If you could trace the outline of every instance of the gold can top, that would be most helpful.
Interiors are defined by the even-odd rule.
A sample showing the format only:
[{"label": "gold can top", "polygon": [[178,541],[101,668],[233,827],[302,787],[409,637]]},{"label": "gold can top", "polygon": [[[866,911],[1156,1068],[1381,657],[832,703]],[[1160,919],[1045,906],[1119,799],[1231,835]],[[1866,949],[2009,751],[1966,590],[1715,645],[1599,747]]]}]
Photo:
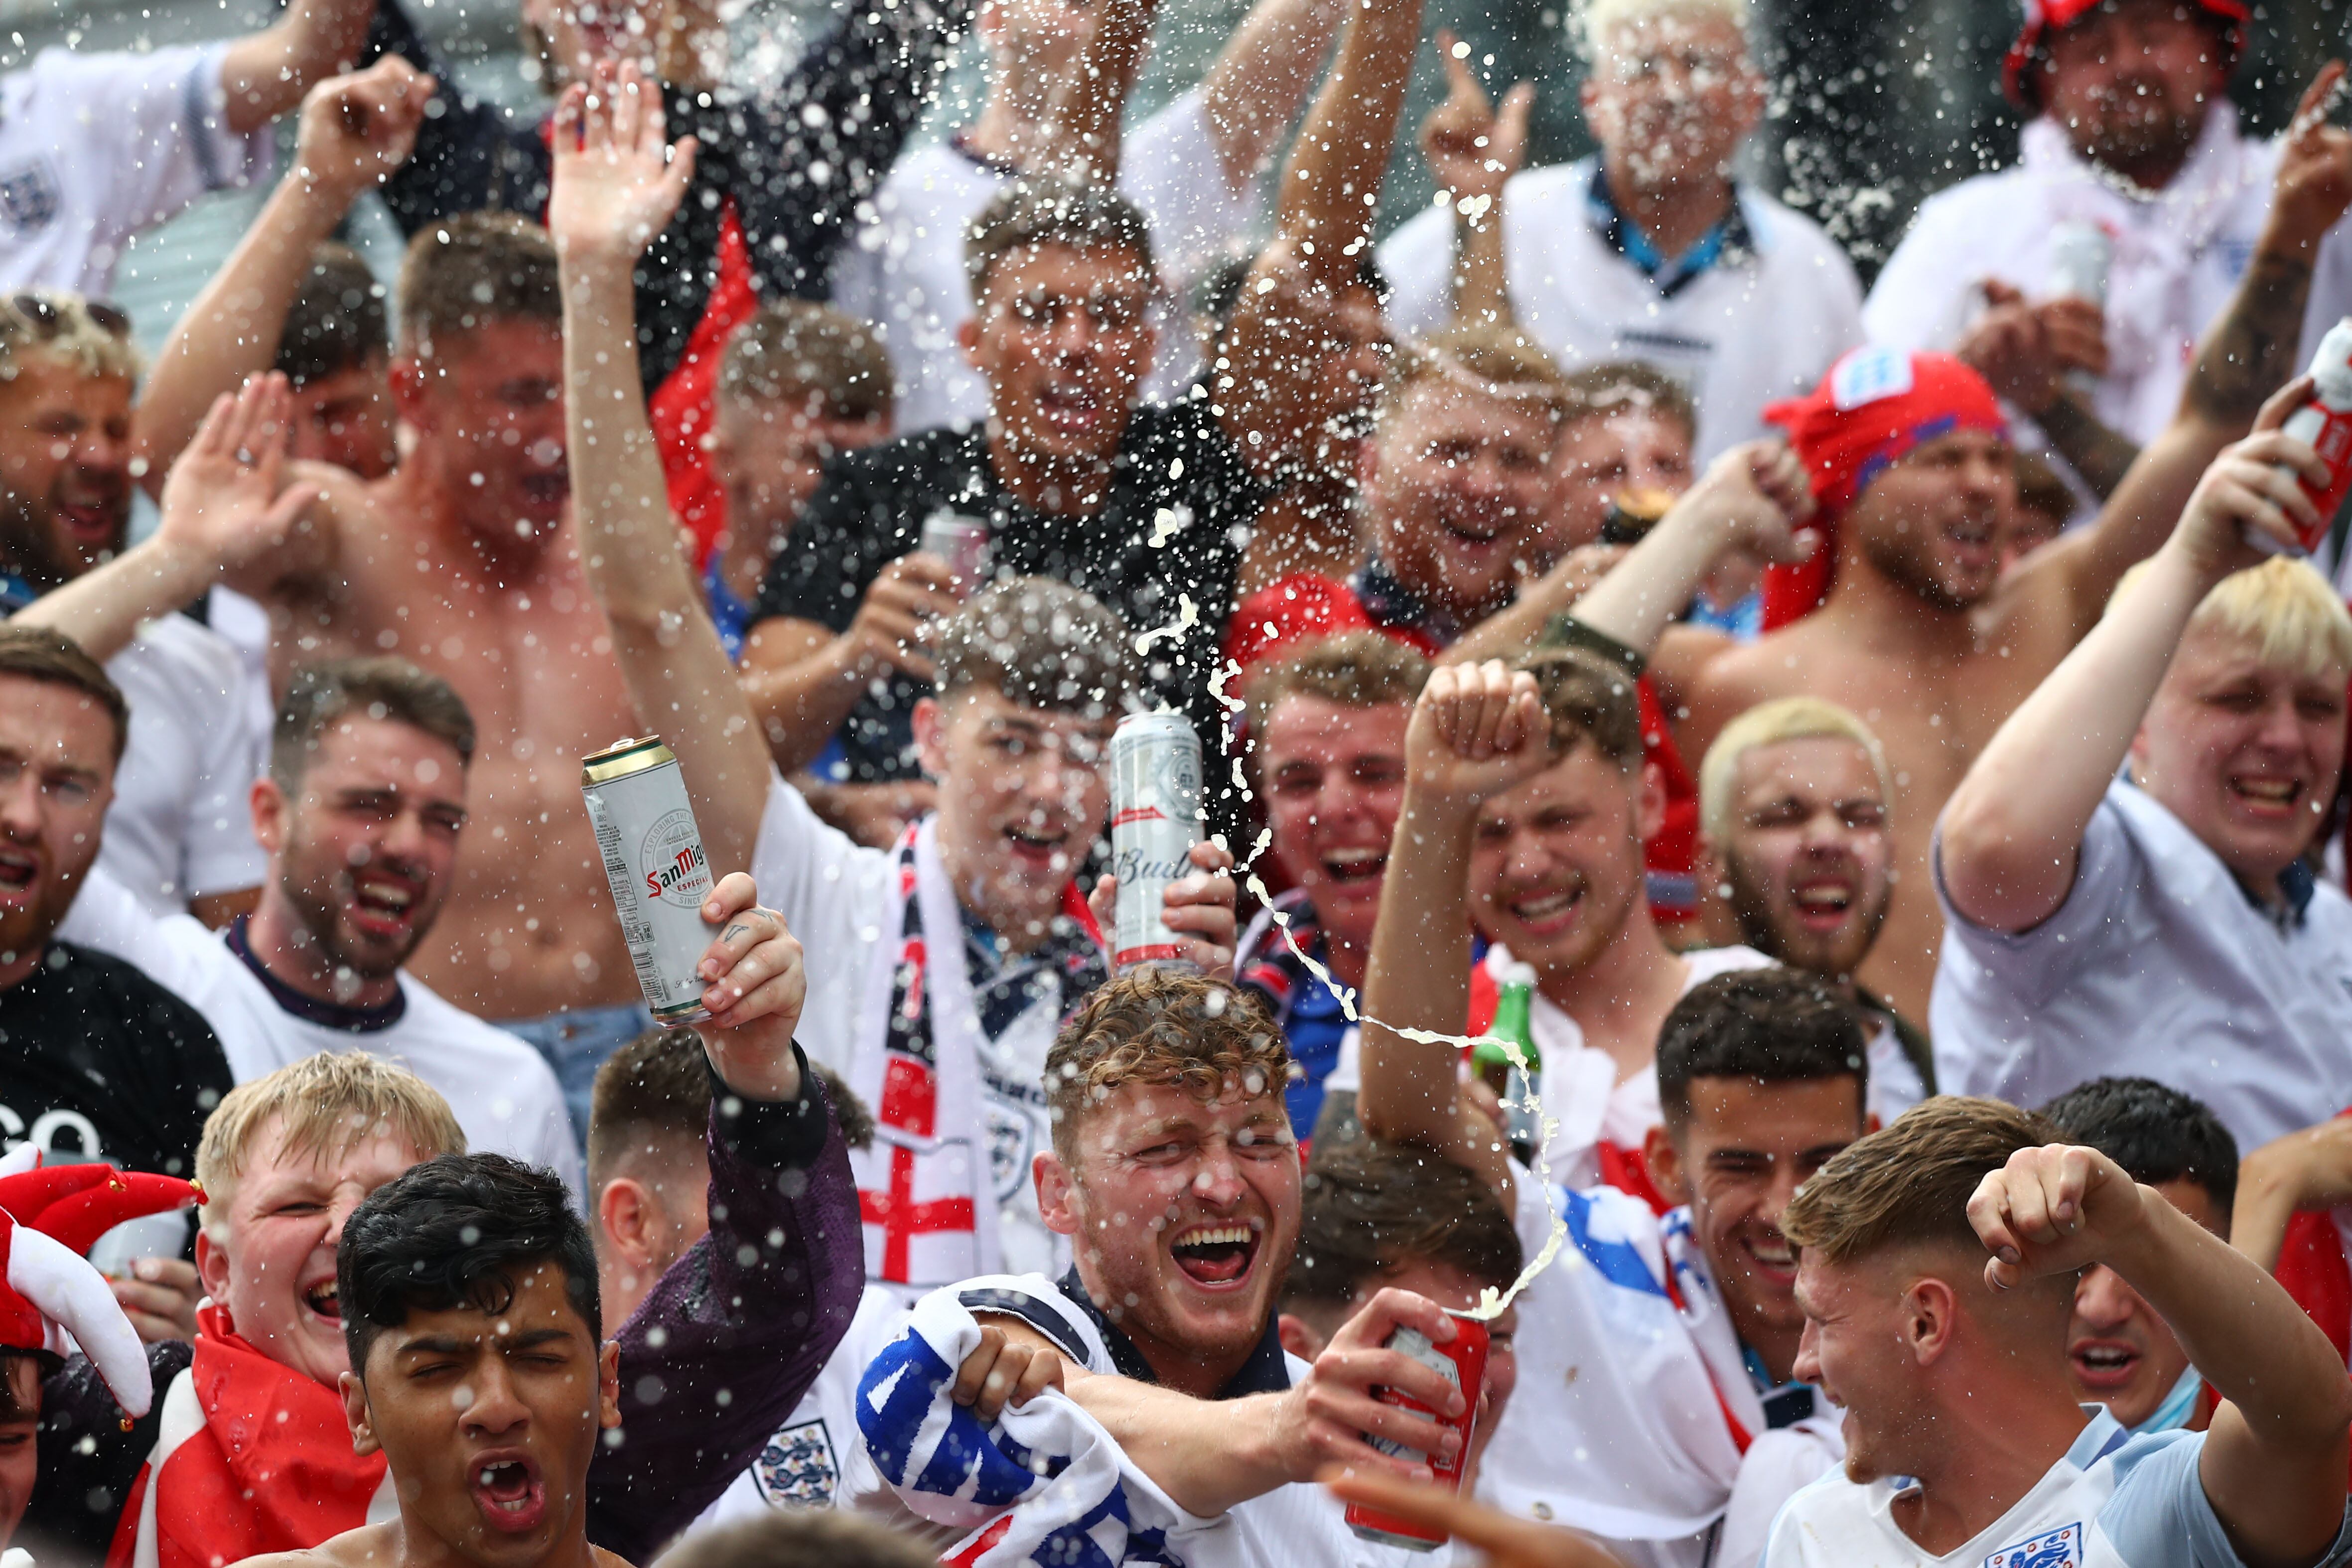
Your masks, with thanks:
[{"label": "gold can top", "polygon": [[608,782],[677,761],[674,753],[658,735],[621,741],[583,759],[582,776],[583,787]]}]

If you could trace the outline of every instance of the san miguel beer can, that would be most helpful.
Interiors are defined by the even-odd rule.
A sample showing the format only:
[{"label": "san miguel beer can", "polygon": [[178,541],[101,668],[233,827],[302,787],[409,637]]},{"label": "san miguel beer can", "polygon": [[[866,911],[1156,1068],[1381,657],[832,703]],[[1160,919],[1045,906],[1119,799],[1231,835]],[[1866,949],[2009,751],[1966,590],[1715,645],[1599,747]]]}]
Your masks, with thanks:
[{"label": "san miguel beer can", "polygon": [[681,1026],[710,1016],[700,999],[705,986],[695,970],[716,933],[699,911],[713,889],[713,878],[677,759],[658,737],[625,741],[583,760],[583,792],[623,931],[647,1005],[657,1025]]},{"label": "san miguel beer can", "polygon": [[[2324,490],[2315,490],[2306,483],[2302,486],[2319,513],[2315,526],[2301,531],[2300,542],[2305,554],[2318,547],[2352,486],[2352,318],[2345,318],[2325,334],[2309,371],[2314,382],[2312,398],[2290,416],[2282,427],[2284,433],[2309,444],[2330,470],[2330,481]],[[2278,551],[2267,535],[2249,533],[2248,542],[2270,553]]]},{"label": "san miguel beer can", "polygon": [[957,594],[967,598],[990,579],[990,532],[985,522],[942,509],[930,514],[923,523],[919,549],[943,560],[951,571]]},{"label": "san miguel beer can", "polygon": [[1118,878],[1113,947],[1114,968],[1124,969],[1138,963],[1183,963],[1182,938],[1163,924],[1163,895],[1168,884],[1191,873],[1189,852],[1198,837],[1201,795],[1201,746],[1190,721],[1179,713],[1132,714],[1119,721],[1110,742],[1111,808],[1111,872]]},{"label": "san miguel beer can", "polygon": [[[1458,1491],[1473,1436],[1489,1352],[1489,1332],[1485,1321],[1449,1310],[1456,1332],[1451,1342],[1435,1344],[1417,1330],[1399,1326],[1385,1344],[1432,1369],[1463,1393],[1465,1409],[1458,1417],[1444,1417],[1421,1402],[1388,1387],[1374,1387],[1374,1395],[1380,1402],[1415,1413],[1458,1434],[1459,1446],[1450,1458],[1412,1449],[1390,1440],[1367,1435],[1366,1441],[1381,1452],[1432,1468],[1437,1484]],[[1360,1538],[1416,1551],[1433,1551],[1449,1538],[1363,1504],[1350,1504],[1345,1510],[1346,1522]]]}]

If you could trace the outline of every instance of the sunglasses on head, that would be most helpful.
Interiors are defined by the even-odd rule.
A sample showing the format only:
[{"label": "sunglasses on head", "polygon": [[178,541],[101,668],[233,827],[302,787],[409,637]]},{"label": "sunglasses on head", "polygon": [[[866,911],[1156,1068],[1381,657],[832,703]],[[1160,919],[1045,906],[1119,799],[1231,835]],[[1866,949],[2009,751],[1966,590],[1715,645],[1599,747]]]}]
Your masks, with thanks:
[{"label": "sunglasses on head", "polygon": [[[9,297],[9,304],[43,341],[53,339],[68,329],[69,308],[39,294],[20,291]],[[104,300],[81,300],[80,306],[93,324],[114,338],[128,338],[131,328],[131,317],[119,306]]]}]

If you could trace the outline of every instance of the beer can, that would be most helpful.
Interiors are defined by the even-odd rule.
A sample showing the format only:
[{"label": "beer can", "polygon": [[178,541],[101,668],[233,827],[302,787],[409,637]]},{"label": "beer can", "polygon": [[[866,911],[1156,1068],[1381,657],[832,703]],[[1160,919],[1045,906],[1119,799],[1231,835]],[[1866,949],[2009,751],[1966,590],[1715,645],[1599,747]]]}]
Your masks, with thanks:
[{"label": "beer can", "polygon": [[2048,296],[2053,299],[2077,298],[2105,308],[2114,247],[2110,235],[2097,223],[2077,219],[2060,222],[2052,230]]},{"label": "beer can", "polygon": [[[2325,333],[2309,371],[2314,383],[2311,399],[2293,413],[2282,426],[2283,432],[2311,446],[2329,469],[2329,483],[2322,489],[2297,479],[2317,510],[2317,522],[2298,531],[2302,554],[2317,549],[2352,486],[2352,318],[2345,318]],[[2267,534],[2248,533],[2248,542],[2266,553],[2288,553]]]},{"label": "beer can", "polygon": [[1190,721],[1179,713],[1132,714],[1119,721],[1110,742],[1111,808],[1111,870],[1118,879],[1113,940],[1114,968],[1124,969],[1139,963],[1183,963],[1182,938],[1163,923],[1165,887],[1190,873],[1189,851],[1197,840],[1201,797],[1201,746]]},{"label": "beer can", "polygon": [[968,597],[990,579],[990,531],[986,522],[941,509],[931,513],[923,523],[919,549],[947,563],[958,595]]},{"label": "beer can", "polygon": [[677,758],[658,737],[623,741],[583,760],[583,793],[631,957],[652,1016],[662,1026],[678,1026],[708,1018],[696,967],[716,933],[699,911],[713,889],[713,879]]},{"label": "beer can", "polygon": [[[1392,1331],[1385,1344],[1438,1373],[1464,1394],[1465,1409],[1458,1417],[1445,1417],[1418,1400],[1388,1387],[1374,1387],[1373,1395],[1381,1403],[1409,1410],[1458,1434],[1459,1445],[1452,1458],[1414,1450],[1387,1439],[1366,1435],[1366,1442],[1381,1452],[1431,1468],[1437,1484],[1458,1491],[1472,1441],[1489,1352],[1489,1331],[1485,1321],[1449,1310],[1456,1331],[1453,1341],[1438,1345],[1416,1330],[1401,1326]],[[1346,1521],[1358,1537],[1414,1551],[1434,1551],[1449,1537],[1363,1504],[1349,1504],[1345,1511]]]}]

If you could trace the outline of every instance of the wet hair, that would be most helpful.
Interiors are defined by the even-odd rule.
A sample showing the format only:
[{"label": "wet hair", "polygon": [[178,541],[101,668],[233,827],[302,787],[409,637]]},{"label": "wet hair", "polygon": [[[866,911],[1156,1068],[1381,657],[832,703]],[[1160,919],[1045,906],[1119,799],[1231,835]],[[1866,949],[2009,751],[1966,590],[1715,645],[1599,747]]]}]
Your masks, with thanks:
[{"label": "wet hair", "polygon": [[1790,1240],[1833,1265],[1859,1260],[1899,1246],[1944,1245],[1979,1254],[1982,1247],[1967,1218],[1965,1207],[1985,1176],[2001,1169],[2015,1152],[2066,1141],[2059,1129],[2044,1119],[1997,1100],[1947,1095],[1924,1100],[1885,1128],[1844,1148],[1797,1190],[1780,1226]]},{"label": "wet hair", "polygon": [[1633,679],[1622,668],[1576,647],[1545,647],[1519,658],[1515,668],[1533,674],[1550,728],[1550,747],[1556,755],[1564,758],[1580,742],[1587,742],[1622,772],[1638,768],[1643,757],[1638,696]]},{"label": "wet hair", "polygon": [[506,1311],[520,1289],[519,1279],[534,1265],[554,1264],[563,1274],[567,1299],[585,1321],[593,1342],[602,1342],[602,1322],[595,1261],[588,1231],[571,1205],[566,1187],[553,1173],[495,1153],[445,1154],[415,1166],[364,1198],[346,1222],[338,1247],[338,1284],[351,1368],[363,1378],[369,1349],[381,1332],[401,1327],[413,1311],[443,1311],[467,1305],[488,1315]]},{"label": "wet hair", "polygon": [[998,582],[982,590],[935,629],[936,692],[942,700],[969,688],[994,689],[1015,706],[1092,717],[1118,715],[1140,683],[1127,622],[1090,594],[1052,578],[1024,577]]},{"label": "wet hair", "polygon": [[[692,1030],[657,1028],[646,1031],[606,1059],[593,1079],[586,1144],[588,1191],[595,1195],[643,1150],[661,1154],[683,1141],[699,1148],[707,1135],[713,1086],[703,1047]],[[870,1111],[828,1068],[812,1062],[811,1069],[825,1085],[835,1118],[851,1149],[870,1147],[874,1126]]]},{"label": "wet hair", "polygon": [[451,746],[468,767],[477,743],[477,732],[466,703],[445,679],[404,660],[387,657],[338,659],[299,668],[291,676],[274,721],[269,775],[286,794],[294,795],[327,730],[353,711],[413,727]]},{"label": "wet hair", "polygon": [[729,338],[719,368],[717,395],[722,405],[739,407],[785,403],[803,405],[814,396],[824,416],[845,420],[887,419],[894,412],[896,376],[875,328],[828,306],[797,300],[767,303]]},{"label": "wet hair", "polygon": [[1358,1137],[1333,1146],[1318,1145],[1304,1176],[1299,1236],[1281,1296],[1286,1310],[1306,1305],[1347,1309],[1362,1285],[1416,1261],[1449,1265],[1480,1284],[1504,1290],[1518,1277],[1524,1254],[1511,1220],[1493,1189],[1468,1169],[1412,1145]]},{"label": "wet hair", "polygon": [[1664,1123],[1677,1136],[1689,1121],[1691,1082],[1701,1078],[1741,1079],[1761,1085],[1851,1077],[1855,1082],[1857,1132],[1862,1125],[1867,1080],[1867,1037],[1856,1010],[1820,977],[1802,972],[1778,967],[1738,971],[1717,976],[1687,991],[1670,1012],[1662,1027],[1656,1052],[1656,1071]]},{"label": "wet hair", "polygon": [[993,268],[1009,253],[1053,245],[1081,248],[1118,248],[1132,252],[1143,275],[1152,276],[1155,265],[1148,219],[1139,206],[1108,184],[1079,183],[1057,177],[1015,180],[994,196],[972,221],[966,236],[964,253],[972,295],[976,300],[984,293]]},{"label": "wet hair", "polygon": [[2068,1141],[2096,1149],[2116,1162],[2134,1182],[2150,1185],[2185,1180],[2207,1193],[2226,1231],[2238,1184],[2239,1155],[2234,1138],[2204,1102],[2155,1080],[2135,1077],[2112,1077],[2093,1080],[2066,1092],[2042,1108],[2040,1114],[2056,1126]]},{"label": "wet hair", "polygon": [[389,353],[391,335],[385,290],[359,253],[345,245],[328,243],[317,247],[287,314],[274,365],[297,388],[364,365]]},{"label": "wet hair", "polygon": [[196,1209],[199,1223],[210,1230],[230,1225],[226,1194],[248,1167],[260,1130],[276,1119],[282,1126],[283,1153],[335,1158],[366,1138],[389,1134],[405,1141],[423,1159],[464,1152],[468,1141],[445,1097],[412,1071],[359,1050],[319,1052],[233,1088],[205,1122],[195,1158],[195,1179],[215,1199]]},{"label": "wet hair", "polygon": [[112,731],[112,759],[119,765],[128,740],[129,704],[122,692],[100,665],[67,635],[50,628],[0,621],[0,674],[73,689],[88,697],[108,715]]},{"label": "wet hair", "polygon": [[1589,364],[1564,374],[1562,381],[1566,400],[1563,424],[1571,425],[1628,412],[1655,416],[1676,426],[1689,443],[1696,440],[1696,410],[1688,390],[1672,377],[1645,361],[1624,360]]},{"label": "wet hair", "polygon": [[1285,696],[1310,696],[1349,709],[1412,705],[1426,684],[1432,668],[1430,660],[1411,647],[1376,631],[1349,631],[1294,645],[1253,671],[1244,689],[1250,732],[1262,736],[1276,705]]},{"label": "wet hair", "polygon": [[[1211,269],[1194,289],[1195,312],[1211,322],[1215,339],[1222,340],[1232,326],[1244,296],[1244,289],[1258,258],[1254,254],[1228,258]],[[1386,308],[1394,291],[1391,282],[1378,265],[1371,247],[1366,246],[1358,255],[1354,282],[1370,291],[1382,309]]]},{"label": "wet hair", "polygon": [[1089,1109],[1129,1083],[1172,1084],[1201,1101],[1212,1101],[1236,1086],[1254,1095],[1281,1095],[1288,1081],[1292,1059],[1286,1040],[1257,993],[1177,968],[1146,963],[1119,973],[1090,994],[1062,1026],[1045,1065],[1044,1079],[1055,1149],[1067,1163],[1076,1163],[1077,1127]]},{"label": "wet hair", "polygon": [[509,213],[478,210],[421,228],[409,245],[398,278],[399,342],[420,360],[432,358],[436,341],[457,341],[490,325],[511,321],[537,321],[560,329],[563,307],[552,240],[543,228]]},{"label": "wet hair", "polygon": [[691,1532],[654,1562],[656,1568],[937,1568],[937,1558],[907,1535],[855,1514],[828,1509],[763,1510],[755,1517]]},{"label": "wet hair", "polygon": [[1570,407],[1568,385],[1554,358],[1537,342],[1508,323],[1475,322],[1456,325],[1399,346],[1379,395],[1376,413],[1383,419],[1394,411],[1411,388],[1426,382],[1443,381],[1471,388],[1504,401],[1540,410],[1556,426]]}]

